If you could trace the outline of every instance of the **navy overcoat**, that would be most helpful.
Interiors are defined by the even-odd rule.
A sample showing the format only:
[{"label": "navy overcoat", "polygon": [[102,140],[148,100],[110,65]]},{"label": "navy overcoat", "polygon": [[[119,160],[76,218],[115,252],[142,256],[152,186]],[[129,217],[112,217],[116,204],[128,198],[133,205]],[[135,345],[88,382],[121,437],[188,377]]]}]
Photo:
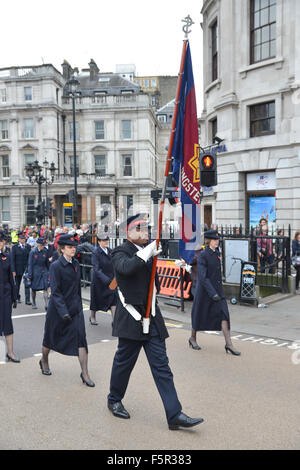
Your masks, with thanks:
[{"label": "navy overcoat", "polygon": [[13,333],[13,326],[11,317],[12,309],[12,302],[17,300],[17,295],[16,288],[14,280],[12,273],[11,266],[10,254],[7,252],[3,253],[0,253],[0,336],[7,336]]},{"label": "navy overcoat", "polygon": [[18,245],[14,245],[11,250],[11,260],[12,272],[15,272],[17,276],[22,276],[25,271],[26,268],[28,263],[28,260],[31,249],[30,245],[26,244],[25,243],[24,248],[22,248],[19,243]]},{"label": "navy overcoat", "polygon": [[[50,270],[50,282],[51,294],[47,311],[44,334],[43,346],[63,354],[73,356],[78,356],[78,348],[83,347],[87,349],[86,333],[82,305],[80,278],[80,264],[73,258],[71,264],[61,255],[57,261],[51,263]],[[68,313],[72,318],[72,322],[66,325],[62,318]]]},{"label": "navy overcoat", "polygon": [[[122,293],[126,304],[133,305],[144,318],[146,312],[148,294],[151,276],[153,259],[152,258],[146,263],[140,258],[136,256],[138,249],[134,244],[127,240],[121,245],[112,251],[112,257],[113,265],[115,270],[118,287]],[[143,334],[142,322],[135,320],[121,303],[118,296],[117,306],[114,318],[112,335],[116,337],[142,341],[149,339],[149,334]],[[160,310],[158,304],[156,304],[156,313],[155,318],[151,316],[151,320],[155,325],[161,341],[165,340],[169,335]],[[159,290],[159,283],[157,275],[155,281],[158,292]]]},{"label": "navy overcoat", "polygon": [[101,310],[106,312],[109,308],[117,303],[117,297],[116,290],[111,290],[109,286],[115,275],[111,257],[111,251],[108,247],[108,252],[107,256],[102,248],[98,245],[92,254],[93,273],[91,287],[91,292],[90,309],[93,311]]},{"label": "navy overcoat", "polygon": [[40,252],[37,248],[33,248],[29,254],[28,263],[28,277],[31,281],[31,286],[32,290],[36,291],[45,290],[49,287],[49,269],[48,252],[44,247]]},{"label": "navy overcoat", "polygon": [[[197,282],[195,296],[192,309],[192,328],[196,331],[221,331],[221,324],[222,320],[227,320],[230,329],[230,318],[227,304],[222,285],[221,260],[220,253],[218,249],[214,251],[207,247],[200,252],[197,261]],[[220,301],[216,302],[212,299],[216,293],[221,297]]]}]

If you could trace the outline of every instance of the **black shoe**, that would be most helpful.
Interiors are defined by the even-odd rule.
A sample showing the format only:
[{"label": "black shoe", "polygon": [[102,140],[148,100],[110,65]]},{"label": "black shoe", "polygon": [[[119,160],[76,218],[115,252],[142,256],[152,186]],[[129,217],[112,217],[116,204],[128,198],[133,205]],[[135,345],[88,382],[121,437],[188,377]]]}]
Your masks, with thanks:
[{"label": "black shoe", "polygon": [[90,316],[89,318],[90,324],[94,326],[97,326],[98,324],[98,322],[94,321],[93,322]]},{"label": "black shoe", "polygon": [[169,429],[172,430],[176,430],[180,428],[180,427],[187,428],[193,427],[201,423],[205,420],[201,418],[191,418],[184,414],[185,413],[180,413],[178,417],[171,423],[169,423]]},{"label": "black shoe", "polygon": [[50,369],[46,370],[44,370],[42,364],[42,360],[40,360],[39,363],[41,370],[43,375],[47,375],[48,376],[52,375],[52,374]]},{"label": "black shoe", "polygon": [[95,387],[95,383],[92,381],[86,381],[84,378],[82,373],[81,372],[80,376],[82,380],[83,384],[84,383],[89,387]]},{"label": "black shoe", "polygon": [[18,303],[22,303],[20,299],[17,300]]},{"label": "black shoe", "polygon": [[196,344],[196,345],[192,343],[192,342],[189,338],[189,343],[190,347],[191,347],[196,350],[201,350],[201,347],[200,346]]},{"label": "black shoe", "polygon": [[26,301],[25,304],[27,305],[31,305],[33,304],[29,301]]},{"label": "black shoe", "polygon": [[32,304],[32,309],[37,309],[37,307],[35,303]]},{"label": "black shoe", "polygon": [[9,362],[10,361],[14,363],[19,363],[21,362],[19,358],[15,357],[17,358],[13,358],[7,354],[6,356]]},{"label": "black shoe", "polygon": [[114,416],[125,419],[129,419],[130,417],[129,413],[127,411],[124,407],[121,401],[120,402],[116,402],[112,403],[108,402],[108,408],[112,413]]},{"label": "black shoe", "polygon": [[232,349],[232,348],[227,345],[225,345],[225,349],[226,353],[230,352],[232,355],[239,356],[241,355],[241,353]]}]

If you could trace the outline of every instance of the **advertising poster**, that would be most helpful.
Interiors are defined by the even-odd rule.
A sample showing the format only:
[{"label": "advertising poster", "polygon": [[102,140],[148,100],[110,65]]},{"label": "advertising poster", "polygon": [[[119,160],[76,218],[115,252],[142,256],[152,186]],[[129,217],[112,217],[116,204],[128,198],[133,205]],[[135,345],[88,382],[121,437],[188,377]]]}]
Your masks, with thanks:
[{"label": "advertising poster", "polygon": [[249,223],[250,227],[257,227],[261,218],[265,218],[268,223],[268,227],[269,231],[276,230],[276,197],[272,196],[259,196],[257,197],[249,197]]}]

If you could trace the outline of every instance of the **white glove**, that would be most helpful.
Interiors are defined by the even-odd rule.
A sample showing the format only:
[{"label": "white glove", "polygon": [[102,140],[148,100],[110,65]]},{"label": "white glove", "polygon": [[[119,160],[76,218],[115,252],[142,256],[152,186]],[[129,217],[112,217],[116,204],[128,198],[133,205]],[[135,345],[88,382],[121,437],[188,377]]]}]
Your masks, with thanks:
[{"label": "white glove", "polygon": [[192,265],[186,264],[185,268],[186,272],[191,273],[192,269]]},{"label": "white glove", "polygon": [[175,265],[180,267],[184,267],[185,265],[185,261],[181,260],[175,260]]},{"label": "white glove", "polygon": [[155,240],[144,248],[136,253],[136,256],[140,257],[142,259],[146,262],[153,256],[155,256],[161,253],[162,249],[160,243],[158,249],[156,247],[156,240]]}]

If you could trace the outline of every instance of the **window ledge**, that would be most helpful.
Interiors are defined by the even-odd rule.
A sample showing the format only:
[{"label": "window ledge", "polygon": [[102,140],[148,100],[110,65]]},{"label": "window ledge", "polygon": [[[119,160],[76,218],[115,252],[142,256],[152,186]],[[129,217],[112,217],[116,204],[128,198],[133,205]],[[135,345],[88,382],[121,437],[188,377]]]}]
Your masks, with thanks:
[{"label": "window ledge", "polygon": [[207,93],[213,88],[217,86],[219,88],[220,88],[222,81],[221,79],[218,79],[216,80],[211,83],[206,87],[204,92]]},{"label": "window ledge", "polygon": [[274,58],[266,60],[253,64],[250,65],[244,68],[239,70],[240,75],[242,75],[242,78],[246,78],[248,72],[267,66],[271,65],[275,65],[277,70],[278,69],[282,68],[283,63],[285,58],[281,57],[277,57],[279,58]]}]

